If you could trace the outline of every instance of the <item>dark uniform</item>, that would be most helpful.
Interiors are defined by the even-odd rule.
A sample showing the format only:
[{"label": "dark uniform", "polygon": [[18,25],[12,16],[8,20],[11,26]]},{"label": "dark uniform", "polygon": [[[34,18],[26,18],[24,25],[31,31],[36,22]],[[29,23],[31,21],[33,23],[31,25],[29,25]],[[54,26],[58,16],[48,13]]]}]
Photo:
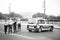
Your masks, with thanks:
[{"label": "dark uniform", "polygon": [[9,29],[8,33],[12,33],[12,25],[9,24],[8,27],[9,25]]},{"label": "dark uniform", "polygon": [[8,25],[7,19],[6,21],[5,19],[4,29],[5,35],[7,33]]},{"label": "dark uniform", "polygon": [[7,32],[7,27],[9,26],[5,25],[4,24],[4,29],[5,35]]},{"label": "dark uniform", "polygon": [[8,25],[9,29],[8,33],[12,33],[12,20],[7,21],[10,23]]},{"label": "dark uniform", "polygon": [[18,22],[14,22],[13,24],[14,34],[16,31],[16,23]]},{"label": "dark uniform", "polygon": [[22,24],[18,23],[18,30],[19,32],[19,28],[21,32],[21,25]]}]

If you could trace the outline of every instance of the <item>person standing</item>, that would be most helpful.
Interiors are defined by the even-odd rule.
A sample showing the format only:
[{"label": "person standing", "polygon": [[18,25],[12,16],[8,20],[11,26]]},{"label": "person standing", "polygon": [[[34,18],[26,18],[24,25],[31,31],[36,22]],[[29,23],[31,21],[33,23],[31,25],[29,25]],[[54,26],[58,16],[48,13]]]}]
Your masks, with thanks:
[{"label": "person standing", "polygon": [[20,30],[21,32],[21,23],[18,23],[18,32]]},{"label": "person standing", "polygon": [[17,22],[15,21],[13,24],[13,28],[15,34],[16,31],[16,26]]},{"label": "person standing", "polygon": [[8,23],[7,19],[5,19],[4,29],[5,35],[7,33]]},{"label": "person standing", "polygon": [[8,22],[9,23],[8,26],[9,26],[9,30],[8,33],[12,33],[12,20],[10,18]]},{"label": "person standing", "polygon": [[20,19],[18,19],[17,24],[18,31],[21,31],[21,23]]}]

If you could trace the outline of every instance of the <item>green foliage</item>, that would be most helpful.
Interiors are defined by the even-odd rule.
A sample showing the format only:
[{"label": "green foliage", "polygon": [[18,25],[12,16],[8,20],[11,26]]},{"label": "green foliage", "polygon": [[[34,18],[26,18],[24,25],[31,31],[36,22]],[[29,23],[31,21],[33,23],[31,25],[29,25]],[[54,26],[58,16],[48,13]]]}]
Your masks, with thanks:
[{"label": "green foliage", "polygon": [[4,14],[0,12],[0,19],[4,19],[8,17],[8,18],[11,17],[11,18],[14,17],[23,18],[22,15],[14,13],[14,12],[9,13],[11,14]]},{"label": "green foliage", "polygon": [[32,18],[35,18],[40,17],[45,18],[51,21],[60,21],[60,16],[56,16],[58,17],[51,15],[50,16],[42,13],[37,13],[33,15]]},{"label": "green foliage", "polygon": [[43,18],[47,18],[47,15],[46,15],[42,13],[37,13],[33,15],[32,18],[43,17]]},{"label": "green foliage", "polygon": [[0,12],[0,19],[5,19],[4,15]]},{"label": "green foliage", "polygon": [[22,15],[17,14],[13,12],[12,11],[9,15],[9,17],[16,17],[23,18]]}]

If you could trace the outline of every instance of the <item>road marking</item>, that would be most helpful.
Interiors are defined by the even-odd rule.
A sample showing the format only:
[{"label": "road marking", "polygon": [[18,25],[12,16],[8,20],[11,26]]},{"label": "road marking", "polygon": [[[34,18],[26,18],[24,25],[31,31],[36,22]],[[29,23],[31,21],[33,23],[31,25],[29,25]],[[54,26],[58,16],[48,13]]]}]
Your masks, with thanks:
[{"label": "road marking", "polygon": [[[25,36],[17,34],[11,33],[13,34],[9,34],[12,35],[22,37],[30,39],[35,39],[35,38],[27,36]],[[5,33],[2,31],[0,31],[0,33]]]}]

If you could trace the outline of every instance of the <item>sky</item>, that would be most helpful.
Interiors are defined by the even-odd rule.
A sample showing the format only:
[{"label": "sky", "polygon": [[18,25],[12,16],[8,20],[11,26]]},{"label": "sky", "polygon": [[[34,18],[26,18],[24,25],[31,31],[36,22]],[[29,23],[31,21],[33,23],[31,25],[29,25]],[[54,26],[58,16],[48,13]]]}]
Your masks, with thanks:
[{"label": "sky", "polygon": [[[43,8],[44,4],[44,0],[0,0],[0,12],[5,13],[7,13],[8,15],[9,11],[9,3],[11,3],[10,9],[11,7],[11,12],[14,12],[20,14],[24,17],[26,17],[30,18],[32,15],[40,12],[40,13],[44,13],[44,6]],[[60,15],[60,0],[45,0],[46,4],[46,14],[48,15],[52,15],[56,16]]]}]

